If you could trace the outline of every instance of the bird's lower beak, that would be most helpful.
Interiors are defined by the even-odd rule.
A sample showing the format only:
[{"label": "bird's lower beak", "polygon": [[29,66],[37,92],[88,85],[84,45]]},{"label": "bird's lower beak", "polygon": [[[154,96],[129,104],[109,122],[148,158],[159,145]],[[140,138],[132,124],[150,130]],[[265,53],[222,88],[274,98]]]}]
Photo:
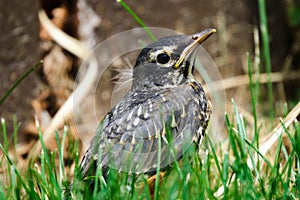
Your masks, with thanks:
[{"label": "bird's lower beak", "polygon": [[182,62],[201,44],[214,33],[217,32],[216,29],[207,29],[203,31],[195,34],[191,36],[193,41],[192,43],[185,48],[180,56],[180,57],[176,63],[174,68],[178,69]]}]

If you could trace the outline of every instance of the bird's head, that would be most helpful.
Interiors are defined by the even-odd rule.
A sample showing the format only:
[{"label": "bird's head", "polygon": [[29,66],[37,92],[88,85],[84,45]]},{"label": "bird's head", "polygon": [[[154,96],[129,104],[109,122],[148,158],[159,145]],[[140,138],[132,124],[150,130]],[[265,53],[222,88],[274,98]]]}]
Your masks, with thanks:
[{"label": "bird's head", "polygon": [[162,38],[152,43],[144,48],[140,53],[137,58],[136,63],[133,69],[133,88],[144,86],[161,86],[179,84],[184,82],[189,79],[193,77],[193,73],[195,58],[195,54],[198,46],[214,33],[217,31],[214,29],[207,29],[203,31],[192,35],[175,35]]}]

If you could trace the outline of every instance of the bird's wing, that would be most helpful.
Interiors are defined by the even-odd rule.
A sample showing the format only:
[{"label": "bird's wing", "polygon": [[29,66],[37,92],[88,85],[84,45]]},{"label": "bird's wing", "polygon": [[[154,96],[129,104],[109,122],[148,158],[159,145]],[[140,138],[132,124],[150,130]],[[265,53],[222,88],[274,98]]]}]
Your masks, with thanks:
[{"label": "bird's wing", "polygon": [[[171,164],[176,159],[180,158],[185,145],[187,148],[193,141],[197,141],[203,133],[199,131],[204,124],[203,130],[205,130],[208,119],[206,115],[207,103],[204,93],[199,94],[191,87],[184,86],[166,88],[165,90],[151,90],[147,89],[138,91],[129,92],[117,106],[104,118],[103,123],[99,127],[93,143],[88,151],[93,155],[96,155],[93,149],[102,151],[102,158],[101,165],[113,167],[120,170],[134,172],[148,172],[157,168],[157,159],[160,149],[161,161],[161,167]],[[159,149],[159,136],[161,140],[161,146]],[[87,169],[90,165],[82,166]],[[97,159],[99,155],[92,157]]]}]

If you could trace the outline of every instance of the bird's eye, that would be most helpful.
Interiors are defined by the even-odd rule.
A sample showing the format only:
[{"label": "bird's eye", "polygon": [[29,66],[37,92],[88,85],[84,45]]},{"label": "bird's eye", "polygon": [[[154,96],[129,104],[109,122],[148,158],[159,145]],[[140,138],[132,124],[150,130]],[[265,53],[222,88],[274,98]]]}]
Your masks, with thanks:
[{"label": "bird's eye", "polygon": [[169,62],[170,58],[170,56],[169,55],[165,53],[162,53],[157,55],[157,59],[158,63],[163,64],[165,64]]}]

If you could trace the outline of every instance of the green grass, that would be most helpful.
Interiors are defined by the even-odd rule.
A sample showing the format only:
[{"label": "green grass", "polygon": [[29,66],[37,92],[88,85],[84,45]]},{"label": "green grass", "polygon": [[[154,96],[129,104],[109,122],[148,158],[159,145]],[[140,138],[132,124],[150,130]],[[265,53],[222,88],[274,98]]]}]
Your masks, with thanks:
[{"label": "green grass", "polygon": [[[254,138],[250,139],[247,125],[233,102],[234,115],[230,116],[225,114],[227,134],[228,141],[214,145],[208,135],[203,145],[204,153],[199,156],[192,147],[180,163],[175,162],[172,168],[168,169],[162,182],[155,182],[154,199],[280,199],[295,199],[300,198],[300,173],[296,170],[299,165],[300,147],[300,124],[296,122],[289,128],[284,127],[284,135],[278,141],[271,156],[267,157],[261,154],[258,149],[259,145],[256,138],[258,134],[251,128]],[[60,140],[57,135],[57,150],[50,152],[46,149],[41,132],[38,127],[42,149],[39,164],[30,163],[26,169],[19,169],[17,159],[7,151],[9,146],[15,147],[14,140],[8,141],[6,135],[6,124],[2,119],[2,133],[4,143],[0,145],[1,153],[0,162],[4,172],[4,178],[0,180],[0,198],[5,199],[72,199],[67,195],[72,176],[64,170],[71,165],[66,165],[66,158],[64,158],[64,148],[69,129],[65,129]],[[147,184],[145,175],[136,176],[111,170],[108,181],[105,182],[97,175],[99,188],[91,193],[88,189],[77,185],[73,189],[73,197],[80,199],[88,198],[93,199],[151,199],[151,195],[148,187],[140,188],[141,183]],[[78,141],[69,139],[69,146],[73,147],[66,150],[75,164],[74,179],[80,180],[78,150]],[[216,193],[223,185],[223,191],[218,197]],[[257,161],[257,156],[264,158],[258,166]],[[251,160],[251,166],[246,160]],[[283,137],[289,139],[283,141]]]}]

